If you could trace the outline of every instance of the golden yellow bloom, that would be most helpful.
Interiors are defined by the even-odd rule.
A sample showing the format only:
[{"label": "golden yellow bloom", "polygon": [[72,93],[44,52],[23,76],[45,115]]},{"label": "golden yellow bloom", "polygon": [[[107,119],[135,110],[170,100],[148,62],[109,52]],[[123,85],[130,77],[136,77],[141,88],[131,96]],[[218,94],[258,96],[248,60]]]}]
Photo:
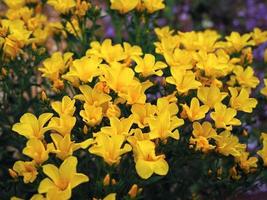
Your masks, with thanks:
[{"label": "golden yellow bloom", "polygon": [[84,149],[86,148],[93,143],[93,139],[88,139],[84,141],[81,143],[76,143],[73,141],[71,141],[70,134],[65,135],[64,137],[58,134],[51,134],[51,137],[53,141],[53,145],[52,143],[48,144],[50,146],[48,147],[52,153],[56,153],[56,156],[62,160],[66,160],[65,159],[73,154],[73,152],[81,148]]},{"label": "golden yellow bloom", "polygon": [[95,140],[96,144],[89,148],[89,152],[92,154],[98,155],[104,159],[104,161],[110,165],[116,164],[120,163],[121,155],[126,153],[132,150],[132,147],[128,144],[123,145],[125,137],[122,135],[112,135],[110,136],[104,133],[100,132],[96,134],[96,136]]},{"label": "golden yellow bloom", "polygon": [[85,103],[89,105],[93,105],[97,107],[102,106],[107,103],[112,99],[110,96],[99,90],[96,87],[92,89],[90,86],[86,85],[83,85],[79,87],[79,88],[82,94],[77,95],[73,98],[83,101],[85,101]]},{"label": "golden yellow bloom", "polygon": [[243,88],[242,87],[240,92],[238,92],[237,88],[231,88],[230,86],[229,90],[231,94],[230,104],[232,108],[245,112],[251,113],[256,106],[257,104],[257,100],[253,98],[249,98],[249,92],[245,89]]},{"label": "golden yellow bloom", "polygon": [[125,42],[123,43],[124,53],[126,54],[126,58],[125,58],[124,62],[127,66],[131,64],[132,58],[135,56],[139,56],[143,55],[143,54],[142,50],[140,46],[135,46],[137,45],[131,46],[129,43]]},{"label": "golden yellow bloom", "polygon": [[120,93],[118,95],[123,98],[123,99],[127,101],[127,103],[132,105],[133,104],[143,104],[146,102],[146,98],[145,91],[150,87],[153,85],[149,80],[146,81],[141,83],[133,81],[132,84],[130,84],[126,90],[122,92],[118,92]]},{"label": "golden yellow bloom", "polygon": [[112,43],[111,39],[105,39],[102,44],[96,41],[90,43],[91,48],[86,52],[86,56],[90,56],[88,57],[95,56],[104,59],[107,63],[112,64],[112,63],[121,61],[127,58],[127,56],[124,51],[121,45],[120,44],[112,45]]},{"label": "golden yellow bloom", "polygon": [[103,200],[116,200],[116,193],[112,193],[108,194],[105,198],[104,196]]},{"label": "golden yellow bloom", "polygon": [[151,54],[145,54],[144,58],[138,57],[137,56],[133,57],[133,60],[138,64],[135,66],[135,70],[137,73],[141,73],[143,77],[145,77],[153,75],[162,76],[163,72],[160,70],[166,68],[167,66],[164,62],[158,61],[156,63],[155,57]]},{"label": "golden yellow bloom", "polygon": [[209,140],[213,138],[217,135],[216,131],[213,129],[211,123],[205,121],[205,122],[201,124],[198,122],[194,122],[193,125],[193,133],[192,131],[193,137],[190,137],[190,144],[194,144],[196,145],[195,148],[196,150],[200,150],[204,152],[207,152],[215,148],[216,147],[210,144],[209,145]]},{"label": "golden yellow bloom", "polygon": [[65,74],[64,78],[68,79],[69,77],[73,78],[77,78],[81,80],[83,83],[92,82],[93,78],[99,76],[101,73],[99,66],[103,60],[96,57],[89,58],[85,57],[80,58],[82,59],[77,59],[73,61],[73,65],[70,67],[70,71],[66,74]]},{"label": "golden yellow bloom", "polygon": [[76,108],[75,107],[75,100],[71,100],[70,97],[66,96],[64,96],[61,101],[52,102],[51,105],[54,111],[55,110],[60,116],[63,115],[67,115],[72,116],[74,113]]},{"label": "golden yellow bloom", "polygon": [[41,139],[44,137],[44,133],[50,129],[48,127],[44,127],[45,125],[50,119],[53,115],[52,113],[45,113],[41,115],[40,115],[38,119],[34,115],[30,113],[26,113],[20,118],[20,122],[13,125],[12,130],[22,135],[28,139],[34,138]]},{"label": "golden yellow bloom", "polygon": [[256,28],[253,29],[252,36],[253,42],[254,40],[255,45],[259,45],[267,41],[267,31],[263,31],[260,29],[256,27]]},{"label": "golden yellow bloom", "polygon": [[121,115],[121,111],[120,109],[116,104],[109,102],[108,107],[105,113],[103,114],[107,117],[110,118],[114,117],[119,118]]},{"label": "golden yellow bloom", "polygon": [[25,0],[4,0],[4,3],[10,8],[17,9],[23,7],[25,4],[26,3]]},{"label": "golden yellow bloom", "polygon": [[190,90],[194,89],[198,89],[201,85],[201,83],[195,80],[195,74],[191,71],[181,70],[177,68],[171,68],[171,71],[172,77],[168,77],[167,76],[166,81],[171,84],[176,85],[176,88],[179,93],[186,93]]},{"label": "golden yellow bloom", "polygon": [[150,117],[153,117],[156,112],[156,106],[154,105],[149,104],[151,103],[148,103],[144,104],[136,104],[132,105],[132,106],[131,110],[134,123],[138,124],[139,129],[140,128],[143,128],[147,126],[148,126],[148,121]]},{"label": "golden yellow bloom", "polygon": [[72,18],[70,22],[68,21],[66,24],[66,29],[68,32],[76,37],[81,37],[82,32],[81,31],[78,20],[76,18]]},{"label": "golden yellow bloom", "polygon": [[169,26],[165,26],[160,28],[155,28],[154,30],[159,40],[164,39],[162,38],[166,38],[173,35],[174,31],[175,30],[171,30]]},{"label": "golden yellow bloom", "polygon": [[187,118],[191,121],[194,121],[202,119],[207,115],[205,114],[209,111],[209,107],[205,105],[200,106],[199,100],[195,97],[191,100],[190,107],[188,106],[189,105],[183,104],[183,114],[186,116],[183,116]]},{"label": "golden yellow bloom", "polygon": [[58,169],[55,165],[49,164],[43,166],[43,172],[50,178],[44,178],[46,179],[42,180],[39,186],[38,191],[40,193],[46,193],[47,196],[55,196],[59,199],[69,199],[71,196],[71,190],[81,184],[89,181],[89,178],[85,175],[81,173],[77,173],[76,170],[77,162],[78,162],[76,157],[71,156],[64,160],[64,161]]},{"label": "golden yellow bloom", "polygon": [[241,125],[241,121],[236,118],[233,118],[236,116],[237,112],[236,110],[232,108],[228,108],[224,105],[220,103],[218,103],[214,105],[215,111],[210,114],[211,118],[214,120],[216,128],[223,128],[227,130],[232,130],[232,126],[237,126]]},{"label": "golden yellow bloom", "polygon": [[33,10],[28,7],[22,7],[18,8],[14,8],[8,9],[6,13],[6,17],[11,20],[21,19],[26,23],[27,23],[27,27],[28,25],[29,30],[33,31],[34,30],[29,28],[31,27],[29,27],[27,22],[30,21],[34,18],[32,18],[33,12]]},{"label": "golden yellow bloom", "polygon": [[240,168],[244,170],[245,173],[248,173],[254,169],[258,167],[257,166],[258,158],[256,157],[249,157],[249,152],[241,152],[241,155],[238,157],[236,157],[236,160],[239,164]]},{"label": "golden yellow bloom", "polygon": [[71,133],[72,130],[75,125],[76,121],[76,118],[68,115],[63,115],[59,117],[53,117],[50,121],[48,125],[48,128],[51,130],[53,130],[59,133],[63,136],[64,136]]},{"label": "golden yellow bloom", "polygon": [[230,36],[226,36],[226,39],[228,43],[227,43],[229,47],[233,49],[233,51],[238,52],[240,52],[243,48],[247,46],[254,45],[254,43],[251,39],[251,34],[247,34],[241,35],[237,32],[232,32]]},{"label": "golden yellow bloom", "polygon": [[262,149],[257,152],[257,153],[261,158],[263,160],[264,166],[267,166],[267,133],[261,133],[261,137],[263,145]]},{"label": "golden yellow bloom", "polygon": [[194,65],[193,54],[193,52],[192,51],[188,51],[183,49],[176,48],[174,51],[175,52],[166,52],[164,53],[164,57],[166,60],[167,64],[171,66],[171,67],[175,67],[179,68],[183,70],[192,69]]},{"label": "golden yellow bloom", "polygon": [[179,47],[180,43],[180,41],[179,36],[175,35],[174,36],[170,36],[162,38],[160,42],[155,42],[154,44],[156,47],[156,53],[162,54],[162,55],[166,54],[171,53],[175,50],[174,49]]},{"label": "golden yellow bloom", "polygon": [[163,176],[167,174],[169,169],[168,163],[165,160],[165,155],[160,155],[156,156],[155,151],[155,145],[152,141],[146,140],[142,140],[144,141],[137,141],[136,146],[134,146],[135,150],[135,161],[136,165],[135,166],[137,173],[141,178],[146,179],[147,179],[152,176],[153,173]]},{"label": "golden yellow bloom", "polygon": [[[267,79],[264,79],[264,88],[260,89],[262,90],[259,92],[265,96],[267,96]],[[267,51],[266,50],[266,52],[267,52]]]},{"label": "golden yellow bloom", "polygon": [[140,0],[110,0],[111,4],[111,9],[113,10],[117,10],[122,14],[124,14],[132,10],[136,7]]},{"label": "golden yellow bloom", "polygon": [[214,137],[214,138],[216,141],[216,150],[220,153],[226,156],[232,155],[232,156],[236,157],[240,157],[242,152],[246,149],[246,145],[244,144],[239,143],[239,141],[238,137],[231,134],[232,133],[226,130],[227,131],[225,131]]},{"label": "golden yellow bloom", "polygon": [[113,136],[114,135],[120,135],[124,136],[124,138],[128,137],[130,134],[130,129],[133,123],[133,119],[131,117],[119,119],[115,117],[111,117],[113,118],[110,118],[110,126],[104,127],[101,128],[101,132],[107,135]]},{"label": "golden yellow bloom", "polygon": [[76,6],[76,4],[75,0],[48,0],[48,2],[47,3],[55,8],[55,10],[61,13],[65,14],[70,11],[70,10]]},{"label": "golden yellow bloom", "polygon": [[86,0],[85,1],[77,0],[76,11],[75,9],[75,14],[81,17],[86,15],[86,12],[91,8],[91,4],[88,2],[86,2]]},{"label": "golden yellow bloom", "polygon": [[43,65],[39,70],[40,71],[43,73],[42,76],[48,78],[52,81],[55,81],[59,79],[61,74],[67,69],[69,65],[72,60],[72,57],[73,53],[68,52],[63,55],[59,52],[56,52],[52,54],[51,58],[44,60]]},{"label": "golden yellow bloom", "polygon": [[29,140],[28,141],[25,148],[23,149],[23,153],[34,160],[36,164],[41,164],[46,161],[49,157],[50,150],[45,147],[43,143],[39,140],[35,138]]},{"label": "golden yellow bloom", "polygon": [[16,161],[14,165],[13,164],[13,169],[17,174],[19,176],[23,176],[23,179],[24,183],[33,183],[36,178],[38,173],[36,167],[35,168],[36,163],[34,161],[28,162],[20,161]]},{"label": "golden yellow bloom", "polygon": [[259,79],[255,76],[254,75],[254,71],[252,67],[248,67],[245,69],[241,66],[236,66],[236,68],[234,70],[234,74],[236,75],[236,79],[241,86],[244,87],[255,88],[259,83]]},{"label": "golden yellow bloom", "polygon": [[154,139],[159,138],[162,140],[164,140],[168,138],[169,137],[171,137],[177,140],[179,139],[179,132],[177,128],[183,125],[184,124],[184,120],[182,119],[180,119],[176,116],[171,116],[171,114],[169,110],[165,110],[157,115],[157,116],[152,118],[152,117],[148,119],[148,122],[150,130],[149,135],[150,139]]},{"label": "golden yellow bloom", "polygon": [[93,105],[90,105],[86,103],[84,105],[84,110],[82,110],[80,111],[80,115],[83,119],[84,123],[85,121],[87,125],[93,127],[99,124],[101,121],[103,117],[102,107],[97,107]]},{"label": "golden yellow bloom", "polygon": [[165,0],[142,0],[144,5],[148,12],[148,13],[152,13],[165,8],[165,4],[162,2]]},{"label": "golden yellow bloom", "polygon": [[227,95],[228,94],[224,92],[220,92],[220,89],[217,87],[213,85],[210,87],[200,87],[197,92],[197,96],[202,103],[206,105],[210,108],[213,108],[216,103],[220,103]]}]

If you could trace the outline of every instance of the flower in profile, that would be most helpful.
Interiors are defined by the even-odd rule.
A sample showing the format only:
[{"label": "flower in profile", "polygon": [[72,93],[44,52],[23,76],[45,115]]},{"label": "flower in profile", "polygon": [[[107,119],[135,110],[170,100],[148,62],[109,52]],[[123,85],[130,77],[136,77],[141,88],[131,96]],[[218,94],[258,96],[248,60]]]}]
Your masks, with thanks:
[{"label": "flower in profile", "polygon": [[51,164],[48,164],[43,166],[43,172],[50,178],[46,178],[41,181],[39,187],[38,186],[38,191],[40,194],[44,193],[48,196],[53,196],[58,198],[59,199],[67,199],[71,198],[72,190],[72,189],[85,182],[89,182],[89,178],[85,175],[81,173],[77,173],[76,171],[77,163],[78,162],[76,157],[71,156],[64,160],[60,167],[58,169],[55,165]]},{"label": "flower in profile", "polygon": [[41,164],[47,160],[48,160],[50,151],[48,148],[47,150],[43,143],[39,140],[35,138],[33,138],[29,140],[28,141],[25,148],[23,150],[23,154],[27,155],[28,156],[34,160],[36,164]]},{"label": "flower in profile", "polygon": [[45,125],[50,119],[53,115],[52,113],[42,113],[37,120],[36,116],[30,113],[26,113],[20,118],[20,122],[13,125],[12,130],[22,135],[28,139],[34,138],[41,139],[44,137],[44,133],[50,129],[48,127],[44,127]]},{"label": "flower in profile", "polygon": [[110,0],[111,5],[111,9],[113,10],[117,10],[122,14],[124,14],[134,9],[138,4],[140,0]]},{"label": "flower in profile", "polygon": [[110,165],[117,164],[120,162],[121,156],[122,155],[132,150],[132,147],[128,144],[123,145],[125,138],[123,135],[112,135],[110,136],[104,133],[100,132],[96,134],[95,143],[94,145],[89,148],[89,152],[98,156],[102,157],[106,163]]},{"label": "flower in profile", "polygon": [[60,116],[63,115],[67,115],[72,116],[74,113],[76,108],[75,107],[75,100],[71,100],[71,98],[67,96],[64,96],[62,99],[62,101],[56,101],[51,103],[51,105],[54,111],[55,110]]},{"label": "flower in profile", "polygon": [[144,5],[144,6],[148,12],[149,13],[153,13],[159,10],[161,10],[165,8],[164,0],[142,0]]},{"label": "flower in profile", "polygon": [[229,35],[231,36],[226,36],[227,43],[229,47],[233,49],[233,51],[238,52],[240,52],[244,47],[254,45],[254,43],[251,39],[251,34],[247,34],[241,35],[237,32],[233,32]]},{"label": "flower in profile", "polygon": [[48,0],[48,2],[47,3],[55,8],[55,10],[63,14],[65,14],[70,11],[70,10],[76,6],[76,4],[75,0]]}]

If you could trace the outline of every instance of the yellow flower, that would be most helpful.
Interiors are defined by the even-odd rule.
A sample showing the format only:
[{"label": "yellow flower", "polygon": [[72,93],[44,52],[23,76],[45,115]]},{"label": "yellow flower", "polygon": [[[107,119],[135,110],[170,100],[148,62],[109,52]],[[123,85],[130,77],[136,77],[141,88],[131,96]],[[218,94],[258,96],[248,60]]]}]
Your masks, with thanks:
[{"label": "yellow flower", "polygon": [[72,157],[69,157],[65,160],[64,161],[58,169],[55,165],[49,164],[43,166],[43,172],[50,178],[46,178],[40,182],[40,184],[38,190],[39,193],[46,193],[47,196],[53,196],[58,198],[59,199],[68,199],[71,197],[72,189],[85,182],[89,182],[89,178],[85,175],[81,173],[77,173],[76,170],[77,162],[78,162],[76,157],[70,156]]},{"label": "yellow flower", "polygon": [[257,167],[258,158],[256,157],[249,157],[249,152],[241,152],[241,155],[238,157],[236,157],[236,160],[239,164],[240,168],[244,170],[245,173],[249,173],[252,169],[258,168]]},{"label": "yellow flower", "polygon": [[[259,92],[265,96],[267,96],[267,79],[264,79],[264,88],[260,89],[262,90]],[[267,51],[266,50],[266,52],[267,52]]]},{"label": "yellow flower", "polygon": [[50,150],[46,149],[43,143],[39,140],[35,138],[29,140],[28,141],[25,148],[23,149],[23,153],[34,160],[36,164],[41,164],[46,161],[49,157],[48,153],[49,155]]},{"label": "yellow flower", "polygon": [[128,88],[129,90],[129,86],[138,84],[139,82],[140,81],[135,80],[134,76],[135,74],[133,70],[131,68],[125,67],[122,64],[118,63],[114,63],[110,66],[103,67],[104,75],[103,80],[106,81],[107,85],[116,92],[123,92],[127,91]]},{"label": "yellow flower", "polygon": [[71,100],[68,96],[65,96],[62,98],[62,102],[58,101],[54,102],[51,103],[51,105],[54,111],[55,110],[60,116],[63,115],[67,115],[72,116],[74,113],[76,108],[75,107],[75,100]]},{"label": "yellow flower", "polygon": [[136,7],[140,0],[110,0],[111,4],[111,9],[113,10],[117,10],[122,14],[124,14],[132,10]]},{"label": "yellow flower", "polygon": [[160,28],[155,28],[154,30],[159,40],[164,39],[162,38],[166,38],[173,35],[174,31],[175,30],[171,30],[169,26],[165,26]]},{"label": "yellow flower", "polygon": [[66,29],[68,32],[76,37],[83,37],[81,36],[82,32],[79,25],[79,21],[75,18],[72,18],[70,22],[68,21],[66,24]]},{"label": "yellow flower", "polygon": [[126,88],[126,91],[121,92],[120,91],[118,95],[127,101],[128,104],[143,104],[146,102],[146,98],[145,91],[150,87],[153,85],[149,80],[146,81],[141,83],[137,82],[134,82],[127,87],[129,88]]},{"label": "yellow flower", "polygon": [[236,116],[237,112],[236,110],[232,108],[228,108],[224,105],[220,103],[216,103],[214,109],[215,107],[215,111],[210,114],[211,118],[215,121],[215,124],[216,128],[223,128],[227,130],[232,130],[232,126],[237,126],[241,125],[241,121],[236,118],[233,118]]},{"label": "yellow flower", "polygon": [[230,104],[232,108],[245,112],[251,113],[256,106],[257,104],[257,100],[253,98],[249,98],[249,92],[245,89],[243,88],[242,87],[240,92],[238,92],[237,88],[231,88],[230,86],[229,90],[231,94]]},{"label": "yellow flower", "polygon": [[17,9],[23,7],[25,4],[26,3],[25,0],[4,0],[4,3],[10,8]]},{"label": "yellow flower", "polygon": [[65,14],[70,11],[70,10],[76,6],[76,4],[75,0],[48,0],[48,2],[47,3],[55,8],[55,10],[61,13]]},{"label": "yellow flower", "polygon": [[71,133],[72,130],[75,125],[76,121],[76,118],[68,115],[63,115],[59,117],[53,117],[50,121],[48,125],[48,128],[51,130],[53,130],[59,133],[63,136],[64,136]]},{"label": "yellow flower", "polygon": [[184,117],[189,119],[190,121],[194,121],[202,119],[207,115],[205,114],[209,111],[209,107],[205,105],[200,106],[199,101],[195,96],[191,101],[190,106],[189,108],[188,105],[184,104],[183,105],[183,113],[181,114],[185,115]]},{"label": "yellow flower", "polygon": [[138,124],[138,126],[139,128],[143,128],[147,126],[148,126],[148,119],[153,116],[156,112],[156,106],[154,105],[149,104],[151,103],[148,103],[144,104],[136,104],[132,105],[131,112],[132,112],[132,116],[134,123]]},{"label": "yellow flower", "polygon": [[224,92],[220,92],[220,89],[217,87],[213,85],[210,87],[200,87],[197,92],[197,96],[203,104],[204,104],[210,107],[208,108],[213,108],[215,104],[221,102],[227,95],[228,94]]},{"label": "yellow flower", "polygon": [[111,39],[105,39],[101,45],[100,43],[95,41],[90,43],[91,48],[86,52],[86,56],[90,56],[88,57],[95,56],[104,59],[107,63],[112,64],[112,63],[121,61],[127,58],[127,56],[124,51],[121,45],[120,44],[112,45],[112,43]]},{"label": "yellow flower", "polygon": [[240,52],[243,48],[247,46],[254,45],[254,42],[250,40],[251,38],[251,34],[247,34],[241,35],[237,32],[232,32],[230,36],[226,36],[226,39],[228,43],[227,43],[230,48],[233,48],[233,51],[238,52]]},{"label": "yellow flower", "polygon": [[116,193],[112,193],[108,194],[106,197],[105,196],[103,200],[116,200]]},{"label": "yellow flower", "polygon": [[262,142],[263,144],[262,149],[257,152],[257,153],[262,159],[265,167],[266,165],[267,167],[267,133],[261,133],[261,139],[263,140]]},{"label": "yellow flower", "polygon": [[84,110],[82,110],[80,111],[80,115],[86,123],[88,125],[93,127],[101,123],[101,121],[103,117],[102,107],[97,107],[93,105],[90,105],[86,103],[84,105]]},{"label": "yellow flower", "polygon": [[34,138],[41,139],[44,137],[44,133],[50,129],[48,127],[44,127],[45,125],[50,119],[53,115],[52,113],[45,113],[41,115],[40,115],[38,119],[32,114],[30,113],[26,113],[20,118],[20,122],[13,125],[12,130],[22,135],[28,139]]},{"label": "yellow flower", "polygon": [[143,0],[144,5],[148,12],[148,13],[152,13],[165,8],[165,4],[162,2],[165,0]]},{"label": "yellow flower", "polygon": [[119,118],[121,115],[121,111],[120,109],[116,104],[109,102],[108,107],[105,113],[103,114],[107,117],[110,118],[115,117]]},{"label": "yellow flower", "polygon": [[255,88],[259,83],[259,79],[255,76],[254,75],[254,71],[252,67],[248,67],[245,69],[241,66],[236,66],[236,68],[234,70],[234,74],[236,75],[236,79],[241,86],[244,87]]},{"label": "yellow flower", "polygon": [[36,165],[34,161],[28,162],[20,161],[16,161],[14,165],[13,164],[13,169],[19,176],[23,176],[23,179],[24,183],[33,183],[36,178],[38,173],[36,168],[35,165]]},{"label": "yellow flower", "polygon": [[179,47],[180,43],[180,41],[179,36],[175,35],[174,36],[170,36],[162,38],[160,42],[155,42],[154,44],[156,47],[156,53],[162,54],[162,55],[166,54],[171,53],[173,52],[175,48]]},{"label": "yellow flower", "polygon": [[214,138],[216,141],[216,150],[220,153],[226,156],[232,155],[232,156],[236,157],[240,157],[242,152],[246,149],[246,145],[244,144],[239,143],[239,141],[238,137],[231,134],[232,133],[226,130],[227,131],[225,131],[214,137]]},{"label": "yellow flower", "polygon": [[73,65],[70,67],[70,71],[66,74],[64,76],[65,79],[72,78],[77,78],[83,82],[85,83],[92,82],[93,78],[99,76],[101,73],[99,66],[103,60],[96,57],[89,58],[85,57],[80,58],[82,59],[77,59],[73,61]]},{"label": "yellow flower", "polygon": [[171,84],[176,85],[176,88],[179,93],[186,93],[190,90],[194,89],[198,89],[201,85],[201,83],[195,80],[195,74],[191,71],[181,70],[177,68],[171,68],[171,71],[172,77],[168,77],[167,76],[166,81]]},{"label": "yellow flower", "polygon": [[68,52],[63,55],[59,52],[56,52],[52,54],[51,58],[46,59],[43,63],[43,67],[39,68],[39,72],[40,71],[43,73],[42,76],[48,78],[52,81],[56,81],[60,78],[60,74],[61,74],[67,69],[71,62],[73,53]]},{"label": "yellow flower", "polygon": [[139,56],[143,55],[143,53],[141,47],[134,45],[135,46],[131,46],[129,43],[125,42],[123,43],[124,53],[126,54],[126,58],[124,62],[125,62],[127,66],[131,64],[132,58],[135,56]]},{"label": "yellow flower", "polygon": [[92,147],[89,148],[89,152],[92,154],[98,155],[104,159],[104,161],[110,165],[116,164],[120,163],[121,155],[126,153],[132,150],[132,147],[128,144],[126,144],[122,147],[125,137],[122,135],[114,135],[108,136],[107,134],[103,133],[99,132],[101,133],[96,134],[95,143]]},{"label": "yellow flower", "polygon": [[137,56],[133,57],[133,60],[138,64],[135,66],[135,70],[137,73],[141,73],[143,77],[145,77],[153,75],[162,76],[163,74],[164,73],[160,70],[167,67],[168,66],[164,63],[160,61],[155,62],[155,57],[151,54],[145,54],[144,58],[138,57]]},{"label": "yellow flower", "polygon": [[152,176],[153,173],[163,176],[167,174],[169,169],[168,163],[164,160],[165,156],[164,155],[160,155],[156,156],[155,151],[155,145],[152,141],[146,140],[142,140],[144,141],[137,141],[137,143],[135,147],[134,145],[135,151],[135,161],[136,165],[135,166],[137,173],[141,178],[146,179],[147,179]]},{"label": "yellow flower", "polygon": [[267,31],[260,31],[262,30],[258,28],[254,28],[252,33],[252,37],[255,44],[255,45],[259,45],[267,41]]},{"label": "yellow flower", "polygon": [[164,53],[164,57],[167,63],[172,67],[176,67],[184,70],[191,69],[192,69],[194,65],[193,54],[191,51],[184,50],[184,49],[177,48],[173,51],[175,52],[166,52]]},{"label": "yellow flower", "polygon": [[90,86],[86,85],[83,85],[79,87],[79,88],[82,94],[77,95],[73,98],[83,101],[87,102],[86,103],[86,104],[95,106],[97,107],[102,106],[110,101],[112,98],[108,95],[101,91],[96,88],[93,88],[93,90]]},{"label": "yellow flower", "polygon": [[190,144],[195,144],[196,146],[196,150],[200,150],[204,152],[208,152],[208,151],[213,149],[216,147],[209,143],[209,140],[213,138],[217,135],[216,131],[213,129],[211,123],[206,121],[202,124],[201,124],[198,122],[194,122],[193,125],[193,133],[192,131],[193,137],[190,137]]},{"label": "yellow flower", "polygon": [[184,124],[184,120],[182,119],[180,119],[176,116],[171,116],[171,112],[170,111],[166,109],[166,110],[159,113],[158,114],[156,117],[152,117],[148,119],[148,122],[150,130],[149,135],[150,139],[154,139],[159,138],[162,140],[164,140],[168,138],[169,137],[171,137],[177,140],[179,139],[179,132],[177,128],[183,125]]},{"label": "yellow flower", "polygon": [[52,153],[56,153],[56,156],[62,160],[66,160],[65,159],[73,154],[73,152],[81,148],[84,149],[86,148],[93,143],[93,139],[88,139],[84,141],[81,143],[76,143],[73,141],[71,141],[70,134],[64,136],[64,137],[58,134],[51,134],[51,137],[53,141],[53,145],[52,143],[48,144],[49,146],[48,148],[50,149]]},{"label": "yellow flower", "polygon": [[133,119],[131,117],[119,119],[115,117],[111,117],[113,118],[110,118],[110,126],[104,127],[101,128],[101,132],[107,135],[111,136],[116,135],[120,135],[124,136],[124,138],[128,137],[130,134],[129,132],[131,127],[133,123]]}]

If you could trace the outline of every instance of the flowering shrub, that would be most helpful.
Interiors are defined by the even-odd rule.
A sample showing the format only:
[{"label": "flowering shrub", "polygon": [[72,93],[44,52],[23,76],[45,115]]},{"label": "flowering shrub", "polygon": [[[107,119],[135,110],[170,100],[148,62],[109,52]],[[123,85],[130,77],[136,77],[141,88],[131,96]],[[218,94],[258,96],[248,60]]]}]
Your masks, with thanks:
[{"label": "flowering shrub", "polygon": [[[5,14],[1,19],[0,34],[2,80],[1,115],[4,119],[2,133],[7,139],[12,138],[12,148],[18,149],[17,155],[4,155],[13,161],[8,163],[4,172],[9,171],[9,181],[1,183],[4,193],[4,198],[37,200],[42,199],[164,199],[167,194],[169,199],[213,199],[230,197],[236,193],[245,190],[257,181],[266,180],[267,152],[267,135],[262,128],[254,125],[265,105],[267,93],[267,79],[262,80],[257,76],[252,49],[267,41],[267,32],[256,28],[251,33],[241,34],[237,32],[224,36],[213,30],[181,32],[168,27],[157,27],[155,21],[159,11],[165,8],[164,0],[111,0],[106,2],[107,10],[102,10],[97,6],[85,0],[50,0],[46,1],[30,0],[3,0],[7,7]],[[115,30],[115,37],[113,41],[107,38],[102,39],[100,22],[104,15],[110,16]],[[43,13],[52,7],[58,14],[53,22]],[[259,89],[260,81],[264,81],[264,86]],[[254,141],[256,147],[250,147]]]}]

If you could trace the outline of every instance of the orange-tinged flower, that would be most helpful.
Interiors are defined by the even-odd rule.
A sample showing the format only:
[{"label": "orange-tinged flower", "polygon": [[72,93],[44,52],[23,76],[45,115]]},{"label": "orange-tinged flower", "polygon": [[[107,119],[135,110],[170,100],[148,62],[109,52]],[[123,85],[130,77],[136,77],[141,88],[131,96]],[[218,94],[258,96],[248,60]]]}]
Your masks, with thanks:
[{"label": "orange-tinged flower", "polygon": [[59,199],[69,199],[71,196],[71,190],[81,184],[89,181],[89,178],[85,175],[81,173],[77,173],[76,170],[77,162],[78,162],[76,157],[71,156],[64,160],[64,161],[59,168],[52,164],[48,164],[43,166],[43,172],[50,178],[46,178],[42,180],[39,186],[38,191],[40,193],[46,193],[47,196],[56,196],[56,194]]},{"label": "orange-tinged flower", "polygon": [[23,176],[23,179],[24,183],[33,183],[36,178],[38,174],[36,167],[36,163],[33,161],[28,162],[20,161],[16,161],[14,165],[13,164],[13,169],[17,174],[19,176]]}]

